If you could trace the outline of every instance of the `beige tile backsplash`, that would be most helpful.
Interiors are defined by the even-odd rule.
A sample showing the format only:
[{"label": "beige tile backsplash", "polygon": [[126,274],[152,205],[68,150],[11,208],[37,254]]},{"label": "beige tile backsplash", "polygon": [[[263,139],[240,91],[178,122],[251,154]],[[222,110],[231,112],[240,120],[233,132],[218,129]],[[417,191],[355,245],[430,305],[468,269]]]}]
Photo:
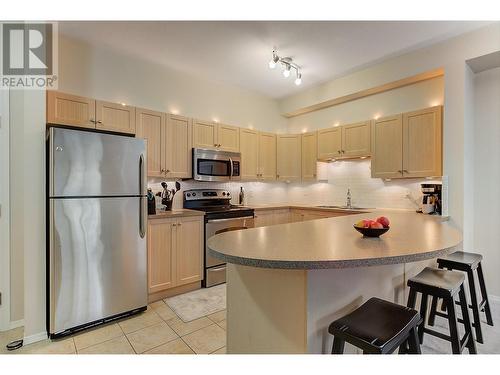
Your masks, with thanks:
[{"label": "beige tile backsplash", "polygon": [[[416,205],[406,196],[410,194],[417,202],[420,196],[420,183],[440,181],[440,178],[436,180],[418,179],[406,179],[387,181],[371,178],[370,159],[366,160],[354,160],[329,163],[318,163],[318,175],[321,181],[312,183],[254,182],[209,183],[190,180],[181,182],[181,189],[217,188],[229,190],[233,196],[232,203],[237,204],[240,186],[244,187],[246,198],[246,204],[290,203],[320,205],[345,205],[347,189],[351,188],[352,204],[360,207],[411,209],[416,209]],[[161,179],[149,179],[148,184],[155,193],[162,190]],[[182,194],[180,190],[175,196],[173,206],[175,208],[182,208]],[[167,181],[170,188],[174,188],[174,181]],[[159,198],[157,198],[157,207],[161,206]]]}]

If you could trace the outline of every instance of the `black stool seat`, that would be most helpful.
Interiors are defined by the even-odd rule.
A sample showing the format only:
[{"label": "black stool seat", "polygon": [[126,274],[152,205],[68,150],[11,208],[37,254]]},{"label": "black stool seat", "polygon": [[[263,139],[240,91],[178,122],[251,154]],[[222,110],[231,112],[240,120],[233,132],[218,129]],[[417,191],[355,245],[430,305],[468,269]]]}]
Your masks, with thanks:
[{"label": "black stool seat", "polygon": [[[437,262],[440,264],[451,263],[458,267],[460,267],[462,265],[466,265],[475,269],[476,269],[483,258],[481,254],[471,253],[459,251],[448,255],[447,256],[438,258]],[[453,268],[458,270],[459,268]]]},{"label": "black stool seat", "polygon": [[[407,284],[410,288],[407,307],[414,308],[416,304],[417,293],[421,293],[420,310],[420,314],[422,321],[418,328],[418,335],[420,344],[423,344],[424,333],[449,341],[452,347],[453,354],[460,354],[466,346],[469,350],[469,354],[476,354],[476,348],[472,333],[472,329],[465,292],[464,285],[465,276],[462,272],[452,271],[446,271],[441,269],[426,267],[417,275],[409,279]],[[442,316],[447,318],[450,334],[449,336],[426,327],[427,305],[429,296],[433,297],[433,307],[437,298],[442,298],[445,306],[447,310],[447,314],[442,314]],[[462,313],[462,320],[458,319],[455,308],[455,297],[458,297]],[[458,328],[458,322],[463,323],[465,331],[464,337],[460,338]],[[429,326],[434,324],[429,321]]]},{"label": "black stool seat", "polygon": [[362,349],[366,353],[389,353],[393,351],[403,343],[407,341],[410,331],[418,326],[420,319],[420,315],[416,310],[377,298],[371,298],[360,307],[349,314],[331,323],[329,327],[329,333],[333,334],[335,340],[341,339],[350,343]]},{"label": "black stool seat", "polygon": [[451,272],[430,267],[426,267],[418,274],[408,280],[408,286],[419,288],[419,286],[424,286],[432,288],[435,288],[452,295],[458,292],[466,277],[460,272]]},{"label": "black stool seat", "polygon": [[[482,269],[482,260],[483,258],[481,254],[459,251],[437,259],[439,269],[458,270],[466,273],[468,283],[471,302],[470,308],[472,309],[473,317],[473,327],[475,328],[476,340],[480,343],[484,343],[481,327],[480,312],[484,312],[486,316],[487,324],[493,326],[492,316]],[[435,316],[444,316],[442,312],[437,311],[437,299],[441,296],[434,296],[432,301],[431,310],[429,318],[429,325],[434,325],[435,320]],[[476,289],[476,283],[474,275],[476,271],[482,299],[479,303]],[[443,310],[443,305],[441,309]]]}]

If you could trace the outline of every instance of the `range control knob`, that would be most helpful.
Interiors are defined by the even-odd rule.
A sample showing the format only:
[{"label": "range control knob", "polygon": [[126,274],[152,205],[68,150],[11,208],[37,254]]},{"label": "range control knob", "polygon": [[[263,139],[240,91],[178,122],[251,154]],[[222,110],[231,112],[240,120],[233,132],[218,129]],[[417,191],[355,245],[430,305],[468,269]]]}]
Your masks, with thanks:
[{"label": "range control knob", "polygon": [[194,192],[192,193],[193,197],[196,196],[196,193]]},{"label": "range control knob", "polygon": [[226,192],[222,192],[222,195],[225,196],[226,194]]},{"label": "range control knob", "polygon": [[191,193],[187,193],[187,197],[190,197],[191,195]]}]

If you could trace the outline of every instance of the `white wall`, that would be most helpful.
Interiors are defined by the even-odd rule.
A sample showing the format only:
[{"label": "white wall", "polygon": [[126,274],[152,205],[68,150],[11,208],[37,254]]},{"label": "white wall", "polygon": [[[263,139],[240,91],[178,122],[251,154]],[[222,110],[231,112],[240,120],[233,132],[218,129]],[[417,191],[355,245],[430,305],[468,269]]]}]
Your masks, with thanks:
[{"label": "white wall", "polygon": [[475,150],[473,163],[475,187],[473,204],[475,209],[475,220],[473,224],[474,232],[474,250],[483,254],[484,258],[483,265],[485,269],[488,292],[496,296],[500,296],[500,245],[500,232],[498,228],[498,218],[500,211],[500,197],[499,193],[500,179],[500,67],[480,73],[475,76],[474,88],[475,98],[475,112],[474,116],[475,128],[475,136],[474,140]]},{"label": "white wall", "polygon": [[168,112],[206,120],[216,119],[222,123],[271,131],[282,132],[286,131],[286,119],[280,115],[276,101],[243,89],[217,83],[215,76],[213,82],[201,77],[193,77],[177,71],[107,49],[92,47],[82,42],[61,35],[59,39],[59,90],[80,95],[116,102],[122,102],[139,107]]}]

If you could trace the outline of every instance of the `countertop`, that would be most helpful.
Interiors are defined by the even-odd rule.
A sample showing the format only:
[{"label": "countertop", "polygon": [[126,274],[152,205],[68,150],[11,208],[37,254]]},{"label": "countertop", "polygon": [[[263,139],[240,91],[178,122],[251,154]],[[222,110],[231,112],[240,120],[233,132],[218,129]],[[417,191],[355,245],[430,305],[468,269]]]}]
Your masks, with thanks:
[{"label": "countertop", "polygon": [[[255,267],[289,269],[311,269],[346,268],[414,262],[438,257],[458,250],[462,242],[462,234],[446,222],[446,218],[415,213],[410,211],[377,209],[362,213],[315,220],[248,229],[248,230],[223,233],[210,238],[207,243],[212,255],[227,262]],[[365,238],[352,227],[354,223],[365,218],[373,218],[377,216],[386,216],[391,220],[390,230],[379,238]],[[283,204],[283,208],[296,206]]]},{"label": "countertop", "polygon": [[158,210],[157,208],[155,215],[148,215],[148,219],[161,219],[179,217],[200,216],[204,216],[204,212],[202,211],[187,209],[173,209],[170,211]]}]

